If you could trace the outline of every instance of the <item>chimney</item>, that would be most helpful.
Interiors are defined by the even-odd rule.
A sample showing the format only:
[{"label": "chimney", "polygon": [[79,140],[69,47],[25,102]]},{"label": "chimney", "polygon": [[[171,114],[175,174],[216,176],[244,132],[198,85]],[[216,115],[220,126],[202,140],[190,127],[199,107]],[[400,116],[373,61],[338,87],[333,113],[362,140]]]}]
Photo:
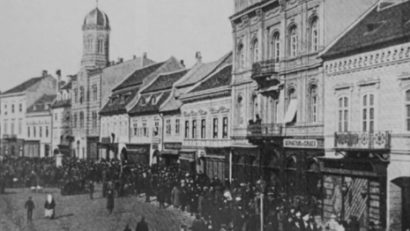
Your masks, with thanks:
[{"label": "chimney", "polygon": [[133,55],[133,60],[134,60],[138,57],[136,55]]},{"label": "chimney", "polygon": [[144,67],[147,62],[146,63],[147,57],[147,52],[143,52],[141,59],[141,67]]},{"label": "chimney", "polygon": [[48,74],[47,70],[43,70],[42,73],[42,77],[46,77]]},{"label": "chimney", "polygon": [[58,93],[60,89],[61,77],[61,71],[59,68],[56,72],[57,80],[57,91]]},{"label": "chimney", "polygon": [[200,51],[198,51],[195,53],[195,57],[197,61],[197,63],[202,63],[202,56]]},{"label": "chimney", "polygon": [[146,59],[147,59],[147,52],[143,52],[143,57],[141,58]]},{"label": "chimney", "polygon": [[180,64],[184,67],[185,67],[184,60],[180,60]]}]

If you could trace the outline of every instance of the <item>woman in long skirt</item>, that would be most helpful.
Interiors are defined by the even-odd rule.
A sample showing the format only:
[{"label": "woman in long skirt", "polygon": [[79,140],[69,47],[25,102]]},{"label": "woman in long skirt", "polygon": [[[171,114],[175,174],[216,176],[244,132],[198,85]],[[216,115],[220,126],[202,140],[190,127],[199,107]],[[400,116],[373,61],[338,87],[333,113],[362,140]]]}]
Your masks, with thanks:
[{"label": "woman in long skirt", "polygon": [[55,208],[56,204],[52,195],[51,194],[47,194],[47,196],[46,201],[44,206],[45,210],[45,217],[48,218],[53,219],[55,215]]}]

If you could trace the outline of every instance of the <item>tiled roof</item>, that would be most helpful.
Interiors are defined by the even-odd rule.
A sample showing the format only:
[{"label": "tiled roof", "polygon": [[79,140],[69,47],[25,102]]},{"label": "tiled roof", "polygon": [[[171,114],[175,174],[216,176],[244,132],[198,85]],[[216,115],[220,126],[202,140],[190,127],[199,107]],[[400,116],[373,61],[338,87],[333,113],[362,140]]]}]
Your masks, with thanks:
[{"label": "tiled roof", "polygon": [[186,74],[189,71],[187,70],[181,70],[183,71],[179,71],[170,73],[161,74],[150,86],[142,91],[142,93],[146,93],[151,92],[164,90],[172,88],[173,84]]},{"label": "tiled roof", "polygon": [[71,100],[69,99],[65,99],[67,100],[60,100],[54,101],[52,105],[51,106],[52,108],[56,108],[69,107],[71,106]]},{"label": "tiled roof", "polygon": [[110,99],[100,111],[100,115],[111,115],[122,114],[127,113],[126,109],[126,105],[133,99],[138,92],[139,88],[135,88],[132,90],[130,90],[122,92],[118,92],[113,94]]},{"label": "tiled roof", "polygon": [[30,106],[27,110],[28,113],[39,112],[49,111],[49,106],[52,104],[56,97],[56,95],[43,95],[43,96],[38,99],[38,100],[34,102],[34,104]]},{"label": "tiled roof", "polygon": [[193,92],[197,92],[216,88],[230,85],[232,77],[232,65],[229,65],[225,67],[224,67],[211,75],[213,76],[211,76],[192,90],[190,91]]},{"label": "tiled roof", "polygon": [[129,112],[130,115],[141,115],[158,113],[161,105],[162,104],[167,100],[170,95],[171,91],[165,91],[167,92],[153,93],[141,95],[140,100],[139,98],[138,102]]},{"label": "tiled roof", "polygon": [[337,41],[321,56],[326,58],[346,55],[365,51],[373,48],[374,47],[381,48],[399,42],[410,41],[410,2],[406,0],[406,2],[379,10],[375,7]]},{"label": "tiled roof", "polygon": [[7,94],[23,92],[25,91],[32,86],[36,84],[44,78],[46,77],[42,76],[40,77],[35,77],[31,78],[24,82],[2,93],[3,94]]},{"label": "tiled roof", "polygon": [[138,85],[142,84],[143,81],[145,77],[146,77],[155,71],[159,68],[165,63],[163,62],[159,63],[156,63],[143,68],[141,68],[137,70],[133,73],[119,85],[115,88],[112,90],[114,91],[129,87]]}]

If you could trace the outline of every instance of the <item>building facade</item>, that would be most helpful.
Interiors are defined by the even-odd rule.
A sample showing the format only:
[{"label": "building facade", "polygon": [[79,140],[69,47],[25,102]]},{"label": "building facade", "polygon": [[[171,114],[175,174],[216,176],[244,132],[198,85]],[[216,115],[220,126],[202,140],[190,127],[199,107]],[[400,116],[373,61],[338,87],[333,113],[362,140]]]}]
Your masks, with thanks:
[{"label": "building facade", "polygon": [[24,156],[24,142],[27,138],[27,127],[26,123],[27,113],[27,109],[31,106],[44,94],[55,94],[56,90],[56,80],[44,70],[41,76],[32,78],[2,93],[0,100],[1,113],[0,117],[1,129],[1,151],[3,155],[20,156]]},{"label": "building facade", "polygon": [[231,170],[230,168],[231,128],[231,90],[230,86],[232,78],[232,55],[228,54],[220,67],[199,82],[189,91],[180,97],[182,102],[181,111],[182,132],[183,138],[182,147],[179,158],[182,169],[199,173],[204,173],[211,178],[217,178],[222,181],[229,178]]},{"label": "building facade", "polygon": [[52,114],[51,105],[55,99],[57,95],[44,95],[31,106],[27,109],[26,120],[27,134],[26,138],[24,142],[24,155],[28,157],[52,157],[53,155],[51,147],[52,143]]},{"label": "building facade", "polygon": [[153,63],[145,55],[140,58],[135,57],[131,60],[125,62],[121,59],[117,62],[109,62],[109,37],[111,28],[109,23],[108,16],[97,8],[86,15],[83,26],[83,53],[81,63],[81,67],[77,75],[76,80],[72,82],[72,105],[71,109],[72,113],[72,122],[74,142],[73,147],[76,157],[83,158],[98,159],[98,146],[100,131],[100,117],[98,113],[108,100],[113,87],[123,80],[127,74],[145,65]]},{"label": "building facade", "polygon": [[[371,6],[376,1],[331,1],[321,0],[255,1],[235,0],[235,13],[231,17],[234,42],[234,55],[232,88],[233,158],[234,177],[242,181],[254,180],[262,176],[269,184],[276,185],[278,190],[285,191],[290,195],[318,195],[320,189],[317,158],[324,155],[323,118],[323,79],[322,62],[318,57],[319,52]],[[236,174],[244,171],[248,175],[242,176]]]},{"label": "building facade", "polygon": [[371,223],[377,224],[379,230],[404,230],[410,227],[408,219],[410,212],[409,202],[410,150],[409,136],[410,128],[410,79],[409,75],[410,59],[409,27],[410,2],[396,4],[386,4],[375,6],[323,52],[325,79],[325,138],[326,158],[321,159],[324,179],[324,216],[328,217],[333,213],[343,220],[351,216],[357,216],[362,228],[367,230]]},{"label": "building facade", "polygon": [[61,153],[68,156],[72,156],[72,147],[73,139],[71,125],[71,109],[72,81],[74,81],[77,76],[69,76],[69,83],[61,82],[60,83],[56,98],[51,107],[52,113],[52,148],[53,154],[57,153]]}]

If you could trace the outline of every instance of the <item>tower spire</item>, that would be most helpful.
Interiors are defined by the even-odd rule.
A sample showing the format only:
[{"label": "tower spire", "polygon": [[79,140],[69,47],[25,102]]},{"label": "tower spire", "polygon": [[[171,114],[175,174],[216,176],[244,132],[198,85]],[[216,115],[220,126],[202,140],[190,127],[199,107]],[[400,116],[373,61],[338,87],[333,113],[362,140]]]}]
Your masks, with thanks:
[{"label": "tower spire", "polygon": [[99,4],[99,0],[96,0],[96,8],[98,8]]}]

